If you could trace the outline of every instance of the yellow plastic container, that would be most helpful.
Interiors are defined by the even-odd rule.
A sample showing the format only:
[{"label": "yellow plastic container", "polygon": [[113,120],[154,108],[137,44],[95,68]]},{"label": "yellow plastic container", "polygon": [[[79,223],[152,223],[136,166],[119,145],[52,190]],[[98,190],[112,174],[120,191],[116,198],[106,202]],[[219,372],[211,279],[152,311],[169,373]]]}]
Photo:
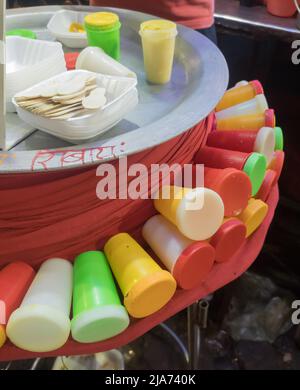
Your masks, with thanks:
[{"label": "yellow plastic container", "polygon": [[106,244],[104,248],[105,253],[115,277],[124,296],[124,304],[130,315],[136,318],[142,318],[148,316],[161,309],[172,297],[176,290],[176,281],[170,273],[162,269],[140,245],[127,233],[121,233],[112,237]]},{"label": "yellow plastic container", "polygon": [[269,109],[264,112],[266,113],[259,114],[255,114],[231,117],[217,120],[217,125],[216,129],[222,131],[230,131],[234,130],[245,131],[259,131],[263,127],[269,127],[274,128],[276,125],[276,121],[274,111],[275,110]]},{"label": "yellow plastic container", "polygon": [[258,199],[254,199],[252,197],[249,201],[248,205],[244,210],[237,218],[241,220],[246,226],[247,231],[246,235],[246,239],[247,238],[251,235],[257,230],[264,220],[268,212],[268,205],[264,202]]},{"label": "yellow plastic container", "polygon": [[6,340],[6,334],[5,327],[2,325],[0,325],[0,348],[5,344]]},{"label": "yellow plastic container", "polygon": [[230,107],[244,102],[253,99],[257,95],[264,93],[262,86],[258,80],[253,80],[255,81],[251,81],[246,85],[239,86],[235,88],[231,89],[226,92],[216,108],[216,112],[221,111]]},{"label": "yellow plastic container", "polygon": [[186,237],[192,240],[198,241],[202,241],[207,239],[214,235],[221,225],[224,217],[224,205],[220,196],[214,191],[203,187],[193,189],[174,186],[164,186],[159,193],[159,199],[154,199],[154,205],[157,211],[177,227],[180,232]]},{"label": "yellow plastic container", "polygon": [[142,41],[145,68],[147,79],[150,83],[159,84],[165,84],[169,82],[171,78],[174,57],[177,32],[177,28],[176,24],[170,21],[157,19],[159,20],[150,20],[142,23],[140,27],[140,34]]}]

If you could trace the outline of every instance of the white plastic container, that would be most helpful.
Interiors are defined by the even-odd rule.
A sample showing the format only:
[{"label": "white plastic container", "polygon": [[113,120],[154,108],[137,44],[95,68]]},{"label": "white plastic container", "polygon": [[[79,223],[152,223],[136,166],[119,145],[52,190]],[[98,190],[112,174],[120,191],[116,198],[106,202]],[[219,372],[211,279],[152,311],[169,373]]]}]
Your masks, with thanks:
[{"label": "white plastic container", "polygon": [[39,84],[22,92],[19,95],[37,90],[42,86],[49,82],[57,81],[57,82],[70,80],[75,77],[83,74],[97,77],[97,85],[106,89],[107,102],[103,108],[94,112],[89,113],[86,111],[83,115],[65,120],[49,119],[32,113],[18,106],[18,104],[13,98],[13,102],[21,119],[32,126],[36,128],[75,144],[83,141],[92,140],[111,128],[119,122],[138,104],[137,81],[135,78],[126,78],[107,76],[86,71],[80,70],[66,72]]},{"label": "white plastic container", "polygon": [[97,73],[114,76],[123,77],[137,77],[135,73],[105,53],[101,48],[97,47],[88,47],[80,53],[77,59],[76,65],[76,69],[80,70],[86,70]]},{"label": "white plastic container", "polygon": [[88,13],[72,11],[73,10],[60,10],[54,14],[48,24],[47,28],[55,38],[67,47],[72,48],[84,48],[88,45],[86,33],[76,33],[68,31],[72,23],[78,23],[84,26],[84,18]]},{"label": "white plastic container", "polygon": [[14,112],[15,110],[12,100],[13,96],[19,92],[47,79],[66,71],[66,64],[63,50],[61,44],[57,42],[53,42],[34,40],[13,36],[8,36],[6,44],[6,90],[7,112]]},{"label": "white plastic container", "polygon": [[216,116],[217,120],[221,120],[227,118],[246,115],[252,115],[264,113],[269,107],[266,99],[264,95],[261,94],[256,96],[252,99],[240,104],[227,108],[227,109],[216,112]]},{"label": "white plastic container", "polygon": [[33,352],[46,352],[54,350],[63,346],[69,337],[70,331],[70,313],[72,294],[72,276],[73,268],[69,261],[61,259],[50,259],[42,264],[37,274],[24,298],[20,307],[12,313],[7,326],[7,334],[12,343],[18,347]]},{"label": "white plastic container", "polygon": [[256,139],[254,145],[254,150],[252,151],[263,154],[266,158],[268,164],[268,166],[273,158],[275,146],[275,136],[274,129],[269,127],[262,127],[257,134]]},{"label": "white plastic container", "polygon": [[207,242],[197,242],[190,240],[181,234],[175,226],[160,215],[156,215],[147,221],[143,228],[142,233],[145,240],[164,265],[172,274],[181,288],[186,289],[191,289],[202,283],[207,277],[213,266],[215,258],[215,249]]},{"label": "white plastic container", "polygon": [[224,205],[220,196],[214,191],[203,187],[194,189],[188,188],[184,188],[173,186],[164,186],[161,191],[158,198],[154,200],[154,205],[157,211],[174,224],[183,235],[189,239],[197,241],[206,240],[213,236],[222,224],[224,216]]}]

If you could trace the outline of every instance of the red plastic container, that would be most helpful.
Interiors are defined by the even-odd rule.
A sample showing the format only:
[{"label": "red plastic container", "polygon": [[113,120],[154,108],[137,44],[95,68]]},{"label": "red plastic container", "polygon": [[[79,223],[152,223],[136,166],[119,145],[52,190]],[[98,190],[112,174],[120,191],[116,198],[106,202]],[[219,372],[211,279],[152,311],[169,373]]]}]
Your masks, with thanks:
[{"label": "red plastic container", "polygon": [[219,131],[217,132],[211,132],[208,137],[207,142],[207,146],[215,147],[224,149],[233,150],[250,153],[254,151],[254,146],[257,135],[257,131]]},{"label": "red plastic container", "polygon": [[272,189],[276,183],[277,181],[277,174],[275,171],[268,169],[266,172],[266,174],[263,182],[255,198],[259,199],[265,202],[266,202],[267,199]]},{"label": "red plastic container", "polygon": [[238,214],[247,206],[249,198],[251,197],[251,188],[252,190],[251,182],[247,174],[240,170],[233,168],[218,169],[205,167],[204,174],[204,186],[213,190],[219,194],[223,200],[225,211],[225,216],[228,217],[236,216]]},{"label": "red plastic container", "polygon": [[231,168],[235,168],[239,170],[243,169],[248,158],[250,157],[251,153],[245,153],[237,151],[230,150],[217,148],[213,147],[206,146],[201,148],[197,154],[196,153],[195,162],[200,164],[204,164],[208,167],[222,169],[230,167]]},{"label": "red plastic container", "polygon": [[285,153],[282,151],[275,151],[274,153],[274,157],[268,168],[275,171],[277,175],[276,178],[276,183],[277,183],[281,175],[284,164],[285,158]]},{"label": "red plastic container", "polygon": [[267,0],[267,6],[268,12],[272,14],[273,15],[280,17],[291,17],[295,14],[297,10],[295,4],[293,0]]},{"label": "red plastic container", "polygon": [[240,221],[236,219],[230,219],[225,221],[215,235],[210,239],[210,244],[215,248],[216,252],[216,262],[223,263],[229,261],[235,255],[245,242],[246,238],[246,228],[245,224]]},{"label": "red plastic container", "polygon": [[1,314],[0,323],[5,326],[12,312],[17,309],[20,305],[24,296],[32,282],[35,275],[35,273],[32,267],[25,263],[20,262],[16,262],[8,265],[0,271],[0,301],[4,308],[4,312],[2,316]]}]

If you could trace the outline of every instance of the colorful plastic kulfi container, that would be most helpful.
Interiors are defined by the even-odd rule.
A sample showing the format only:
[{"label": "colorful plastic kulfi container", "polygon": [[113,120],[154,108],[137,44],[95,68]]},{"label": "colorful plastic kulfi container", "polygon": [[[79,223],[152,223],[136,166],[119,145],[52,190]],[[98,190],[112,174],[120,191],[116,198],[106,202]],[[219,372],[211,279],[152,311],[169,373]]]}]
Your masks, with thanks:
[{"label": "colorful plastic kulfi container", "polygon": [[77,342],[86,343],[98,342],[113,337],[124,331],[129,326],[129,317],[125,308],[121,303],[117,290],[107,259],[103,252],[95,251],[92,251],[81,254],[76,258],[74,266],[73,308],[73,318],[71,322],[71,328],[72,336]]},{"label": "colorful plastic kulfi container", "polygon": [[224,204],[224,213],[225,217],[232,217],[237,215],[246,207],[251,196],[252,188],[251,182],[247,174],[240,170],[233,168],[218,169],[214,168],[205,167],[204,172],[204,186],[213,190],[219,194]]},{"label": "colorful plastic kulfi container", "polygon": [[262,154],[256,153],[246,153],[224,149],[205,146],[199,150],[195,157],[195,162],[199,164],[204,164],[209,167],[222,169],[230,167],[244,171],[250,179],[252,186],[252,196],[256,195],[264,179],[267,165],[266,158]]},{"label": "colorful plastic kulfi container", "polygon": [[275,148],[275,132],[273,128],[263,127],[258,132],[248,131],[227,131],[211,132],[208,137],[207,142],[207,146],[210,146],[225,149],[238,151],[247,153],[256,152],[261,154],[265,156],[268,164],[272,160]]},{"label": "colorful plastic kulfi container", "polygon": [[274,128],[275,142],[275,150],[283,151],[284,145],[284,138],[282,129],[280,127],[276,127]]},{"label": "colorful plastic kulfi container", "polygon": [[216,262],[223,263],[231,260],[232,258],[239,250],[246,241],[246,232],[247,230],[245,224],[241,221],[235,218],[228,218],[230,219],[225,219],[222,225],[215,235],[209,240],[210,244],[215,248],[216,256]]},{"label": "colorful plastic kulfi container", "polygon": [[267,199],[272,189],[275,185],[277,181],[277,174],[275,171],[268,169],[266,172],[264,180],[258,192],[255,197],[257,199],[259,199],[265,202],[266,202]]},{"label": "colorful plastic kulfi container", "polygon": [[238,116],[216,120],[216,130],[227,131],[237,130],[244,131],[257,131],[263,127],[270,127],[274,128],[276,125],[276,121],[275,114],[273,109],[268,109],[263,113]]},{"label": "colorful plastic kulfi container", "polygon": [[262,94],[254,97],[254,98],[233,106],[227,108],[221,111],[216,112],[216,116],[217,120],[229,118],[238,117],[245,115],[259,115],[264,113],[269,107],[265,96]]},{"label": "colorful plastic kulfi container", "polygon": [[163,264],[169,270],[176,280],[178,285],[184,289],[191,289],[197,286],[200,286],[202,282],[206,280],[213,266],[215,259],[215,250],[208,242],[196,242],[188,239],[182,235],[176,227],[161,215],[156,215],[148,220],[143,227],[142,233],[145,240]]},{"label": "colorful plastic kulfi container", "polygon": [[109,55],[116,60],[120,60],[120,34],[121,24],[118,15],[114,13],[110,12],[98,12],[87,15],[84,20],[86,33],[87,33],[88,45],[94,47],[99,47],[105,51]]},{"label": "colorful plastic kulfi container", "polygon": [[282,151],[278,150],[274,152],[273,158],[271,162],[268,167],[270,169],[276,172],[276,181],[277,183],[281,175],[284,164],[285,158],[285,153]]},{"label": "colorful plastic kulfi container", "polygon": [[63,346],[69,337],[70,329],[70,313],[72,294],[72,265],[68,260],[54,258],[44,262],[37,273],[19,308],[13,312],[7,325],[7,336],[13,344],[22,349],[33,352],[47,352],[55,350]]},{"label": "colorful plastic kulfi container", "polygon": [[227,91],[226,92],[216,108],[216,112],[226,109],[230,107],[244,102],[252,99],[258,95],[264,94],[263,88],[261,84],[258,80],[254,80],[249,82],[247,82],[240,85]]},{"label": "colorful plastic kulfi container", "polygon": [[162,269],[142,247],[127,233],[120,233],[109,239],[104,248],[105,253],[116,280],[124,296],[124,304],[131,317],[140,318],[146,317],[158,311],[170,301],[176,290],[176,282],[173,276],[167,271]]},{"label": "colorful plastic kulfi container", "polygon": [[11,313],[19,307],[35,275],[33,268],[28,264],[21,262],[16,262],[8,265],[0,271],[0,348],[5,343],[6,337],[6,332],[5,327],[11,315]]},{"label": "colorful plastic kulfi container", "polygon": [[180,232],[186,237],[192,240],[201,241],[208,239],[216,232],[221,225],[224,217],[224,205],[220,195],[214,191],[207,188],[184,188],[176,186],[163,186],[157,195],[157,199],[154,200],[154,205],[157,211],[177,227]]},{"label": "colorful plastic kulfi container", "polygon": [[248,205],[238,217],[245,225],[247,230],[246,234],[246,238],[247,238],[253,234],[259,227],[263,222],[268,212],[268,205],[264,202],[262,200],[258,199],[251,198],[249,201]]},{"label": "colorful plastic kulfi container", "polygon": [[141,24],[139,33],[141,37],[143,50],[144,63],[147,79],[150,83],[157,84],[165,84],[170,81],[172,72],[175,49],[176,37],[178,33],[176,24],[168,20],[155,19],[146,21]]},{"label": "colorful plastic kulfi container", "polygon": [[35,32],[31,30],[25,29],[13,29],[6,32],[6,36],[16,36],[31,39],[35,40],[36,38],[37,40],[37,36]]}]

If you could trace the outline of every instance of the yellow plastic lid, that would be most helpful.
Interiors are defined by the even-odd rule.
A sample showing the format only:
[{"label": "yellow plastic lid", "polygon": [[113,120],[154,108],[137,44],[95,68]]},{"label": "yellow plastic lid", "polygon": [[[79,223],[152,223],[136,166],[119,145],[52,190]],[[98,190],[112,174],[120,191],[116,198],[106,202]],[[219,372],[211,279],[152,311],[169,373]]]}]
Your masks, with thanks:
[{"label": "yellow plastic lid", "polygon": [[0,325],[0,348],[5,344],[6,340],[6,334],[5,327],[2,325]]},{"label": "yellow plastic lid", "polygon": [[140,31],[150,30],[153,31],[172,30],[177,29],[177,27],[176,23],[167,20],[159,19],[153,19],[155,20],[150,20],[142,23],[140,27]]},{"label": "yellow plastic lid", "polygon": [[96,12],[98,13],[93,13],[86,16],[85,19],[85,23],[92,27],[97,27],[105,29],[109,29],[114,27],[119,21],[119,17],[117,14],[109,12]]},{"label": "yellow plastic lid", "polygon": [[146,317],[156,312],[166,305],[168,301],[172,298],[176,290],[176,282],[172,275],[168,272],[163,270],[150,275],[149,275],[137,282],[131,289],[124,300],[124,305],[131,316],[135,318],[141,318]]}]

